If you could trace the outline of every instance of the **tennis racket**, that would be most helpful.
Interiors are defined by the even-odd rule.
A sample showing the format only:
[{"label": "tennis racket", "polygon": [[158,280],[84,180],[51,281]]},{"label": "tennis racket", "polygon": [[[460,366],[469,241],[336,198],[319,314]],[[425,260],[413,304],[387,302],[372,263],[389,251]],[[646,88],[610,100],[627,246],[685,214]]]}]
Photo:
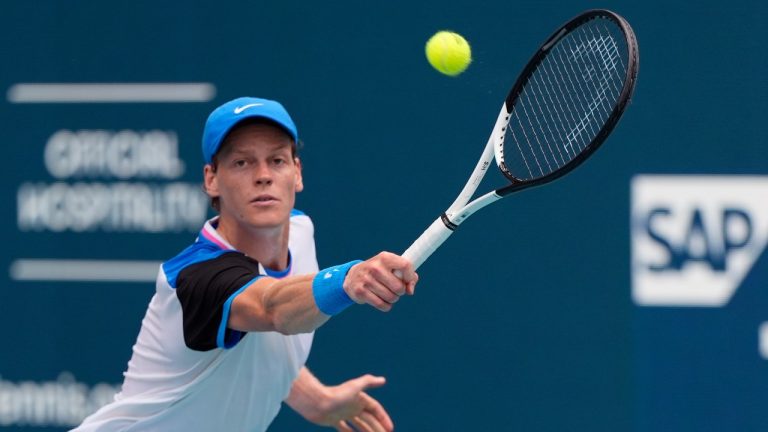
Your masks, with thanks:
[{"label": "tennis racket", "polygon": [[[612,131],[625,110],[634,90],[638,68],[638,48],[634,32],[624,18],[608,10],[589,10],[572,19],[555,31],[532,57],[506,97],[484,150],[468,181],[454,202],[403,254],[417,268],[470,216],[480,209],[512,193],[550,182],[565,175],[588,159],[601,145]],[[469,202],[494,159],[508,183]]]}]

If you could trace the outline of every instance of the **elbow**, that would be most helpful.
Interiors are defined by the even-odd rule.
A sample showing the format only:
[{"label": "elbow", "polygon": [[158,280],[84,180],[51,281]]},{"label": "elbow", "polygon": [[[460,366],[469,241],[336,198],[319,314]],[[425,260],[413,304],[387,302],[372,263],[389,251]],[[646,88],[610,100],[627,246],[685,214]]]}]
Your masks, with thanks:
[{"label": "elbow", "polygon": [[279,296],[280,292],[267,277],[254,283],[234,299],[227,324],[231,329],[248,332],[276,332],[286,335],[292,335],[311,332],[322,323],[312,313],[311,308],[296,307],[295,302],[289,302]]}]

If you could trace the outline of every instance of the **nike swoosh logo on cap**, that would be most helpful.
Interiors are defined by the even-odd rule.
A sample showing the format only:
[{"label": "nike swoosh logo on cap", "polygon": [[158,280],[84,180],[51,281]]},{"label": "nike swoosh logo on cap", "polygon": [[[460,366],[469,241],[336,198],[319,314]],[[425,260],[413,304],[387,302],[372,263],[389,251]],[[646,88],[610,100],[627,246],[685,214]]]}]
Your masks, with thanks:
[{"label": "nike swoosh logo on cap", "polygon": [[254,107],[263,105],[263,103],[251,103],[253,104],[248,104],[243,106],[237,107],[233,110],[234,114],[238,114],[242,113],[246,109]]}]

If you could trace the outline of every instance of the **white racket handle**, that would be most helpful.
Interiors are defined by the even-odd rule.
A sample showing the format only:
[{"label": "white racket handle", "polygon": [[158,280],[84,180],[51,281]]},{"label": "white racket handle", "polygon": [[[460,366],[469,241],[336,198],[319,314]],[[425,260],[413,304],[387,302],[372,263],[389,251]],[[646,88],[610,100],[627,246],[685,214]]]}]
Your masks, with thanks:
[{"label": "white racket handle", "polygon": [[[412,263],[415,270],[421,266],[426,260],[454,231],[447,227],[441,218],[437,218],[407,250],[401,255]],[[398,277],[402,277],[402,273],[396,269],[395,273]]]}]

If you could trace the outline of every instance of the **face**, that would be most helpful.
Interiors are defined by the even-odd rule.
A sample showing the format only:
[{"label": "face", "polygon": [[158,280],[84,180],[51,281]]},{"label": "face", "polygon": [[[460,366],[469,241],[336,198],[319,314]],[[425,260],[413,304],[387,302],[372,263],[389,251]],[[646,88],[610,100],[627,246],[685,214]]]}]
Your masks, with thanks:
[{"label": "face", "polygon": [[300,161],[292,156],[292,139],[281,128],[268,124],[246,124],[233,130],[228,136],[217,156],[218,163],[215,171],[212,165],[206,165],[204,170],[205,186],[210,197],[219,197],[220,213],[221,218],[247,228],[276,228],[284,226],[289,220],[291,210],[295,202],[295,194],[303,189]]}]

